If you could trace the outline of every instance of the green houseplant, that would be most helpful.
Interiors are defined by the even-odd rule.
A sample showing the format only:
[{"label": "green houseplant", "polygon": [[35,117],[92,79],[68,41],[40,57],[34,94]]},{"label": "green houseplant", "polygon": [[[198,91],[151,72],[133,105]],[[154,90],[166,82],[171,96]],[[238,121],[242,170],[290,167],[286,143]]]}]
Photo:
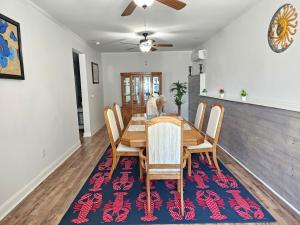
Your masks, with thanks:
[{"label": "green houseplant", "polygon": [[187,92],[187,84],[186,82],[182,82],[178,81],[179,82],[174,82],[171,86],[170,92],[174,94],[174,101],[178,108],[178,115],[181,115],[181,106],[184,102],[183,101],[183,97]]},{"label": "green houseplant", "polygon": [[242,101],[246,101],[247,100],[248,92],[247,94],[246,90],[242,89],[244,90],[241,90],[240,96],[241,94]]}]

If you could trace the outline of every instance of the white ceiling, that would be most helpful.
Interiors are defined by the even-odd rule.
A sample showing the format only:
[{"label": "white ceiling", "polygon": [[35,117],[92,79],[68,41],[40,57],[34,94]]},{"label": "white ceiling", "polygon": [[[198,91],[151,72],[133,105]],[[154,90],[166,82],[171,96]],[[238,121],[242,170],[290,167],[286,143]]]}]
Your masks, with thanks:
[{"label": "white ceiling", "polygon": [[[121,17],[122,13],[131,0],[31,0],[59,21],[68,27],[92,45],[103,52],[122,52],[126,51],[133,46],[120,44],[120,41],[134,43],[138,43],[141,37],[136,34],[144,30],[144,15],[146,12],[147,30],[155,32],[151,37],[159,43],[170,43],[174,44],[174,48],[165,48],[165,50],[191,50],[199,45],[210,37],[216,32],[239,16],[253,5],[262,0],[181,0],[188,4],[183,10],[177,11],[165,6],[156,1],[152,6],[145,10],[141,8],[137,8],[131,16],[125,17]],[[100,47],[95,45],[95,41],[101,41]]]}]

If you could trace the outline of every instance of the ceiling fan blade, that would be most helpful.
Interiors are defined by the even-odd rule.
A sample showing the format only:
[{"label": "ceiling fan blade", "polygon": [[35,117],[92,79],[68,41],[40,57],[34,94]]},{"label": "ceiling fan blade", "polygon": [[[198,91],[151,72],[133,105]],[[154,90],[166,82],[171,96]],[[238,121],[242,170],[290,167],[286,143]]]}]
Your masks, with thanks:
[{"label": "ceiling fan blade", "polygon": [[157,49],[153,47],[152,46],[151,51],[157,51],[159,49]]},{"label": "ceiling fan blade", "polygon": [[154,47],[173,47],[173,44],[154,44]]},{"label": "ceiling fan blade", "polygon": [[186,6],[186,3],[182,2],[178,0],[156,0],[159,2],[172,8],[178,10],[180,10]]},{"label": "ceiling fan blade", "polygon": [[120,42],[120,44],[129,45],[139,46],[139,44],[130,43],[124,42]]},{"label": "ceiling fan blade", "polygon": [[121,16],[127,16],[131,15],[136,8],[137,6],[134,1],[131,1],[127,7],[124,11]]}]

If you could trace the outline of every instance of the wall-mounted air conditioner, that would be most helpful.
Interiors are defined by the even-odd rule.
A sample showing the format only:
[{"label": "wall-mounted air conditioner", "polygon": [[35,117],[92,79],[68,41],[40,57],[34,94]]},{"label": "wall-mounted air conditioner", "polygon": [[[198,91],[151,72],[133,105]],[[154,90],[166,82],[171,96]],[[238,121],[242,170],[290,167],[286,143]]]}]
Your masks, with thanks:
[{"label": "wall-mounted air conditioner", "polygon": [[198,50],[193,52],[191,56],[192,61],[195,62],[202,60],[207,59],[207,54],[208,56],[207,50],[203,49],[204,50]]}]

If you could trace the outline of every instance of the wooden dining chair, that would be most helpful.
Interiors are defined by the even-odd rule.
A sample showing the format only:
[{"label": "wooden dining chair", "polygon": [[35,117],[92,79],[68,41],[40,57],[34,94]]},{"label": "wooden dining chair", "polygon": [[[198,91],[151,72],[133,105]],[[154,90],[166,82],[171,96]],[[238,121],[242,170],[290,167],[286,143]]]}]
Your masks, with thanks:
[{"label": "wooden dining chair", "polygon": [[[114,171],[117,166],[120,157],[124,156],[131,157],[129,156],[135,157],[139,157],[139,153],[141,149],[127,146],[120,143],[120,134],[118,128],[117,123],[114,112],[111,108],[107,107],[104,111],[104,116],[110,142],[113,152],[113,159],[111,169],[109,176],[111,178]],[[142,169],[140,164],[140,173],[142,173]]]},{"label": "wooden dining chair", "polygon": [[117,121],[117,124],[120,135],[122,135],[124,131],[125,126],[124,123],[122,115],[121,108],[117,103],[114,103],[113,108],[113,112],[114,110],[115,117]]},{"label": "wooden dining chair", "polygon": [[212,153],[212,157],[215,167],[220,174],[220,170],[217,159],[217,146],[220,134],[223,119],[224,113],[224,107],[220,104],[217,103],[212,106],[208,123],[205,136],[205,140],[202,144],[195,146],[188,146],[187,149],[189,154],[188,161],[188,175],[191,176],[192,159],[192,154],[197,153],[205,153],[207,157],[209,163],[211,166],[211,161],[208,153]]},{"label": "wooden dining chair", "polygon": [[140,151],[140,156],[145,162],[144,166],[146,170],[146,184],[147,196],[148,212],[151,213],[151,205],[150,180],[177,180],[177,190],[181,196],[181,214],[184,215],[183,183],[183,175],[184,159],[187,159],[188,155],[183,153],[183,127],[184,121],[173,117],[162,116],[164,117],[158,117],[151,120],[146,123],[146,135],[147,139],[146,150],[146,156]]},{"label": "wooden dining chair", "polygon": [[203,124],[205,112],[206,107],[206,103],[204,102],[200,102],[198,105],[198,106],[195,119],[194,123],[194,127],[198,129],[200,131],[202,131]]}]

